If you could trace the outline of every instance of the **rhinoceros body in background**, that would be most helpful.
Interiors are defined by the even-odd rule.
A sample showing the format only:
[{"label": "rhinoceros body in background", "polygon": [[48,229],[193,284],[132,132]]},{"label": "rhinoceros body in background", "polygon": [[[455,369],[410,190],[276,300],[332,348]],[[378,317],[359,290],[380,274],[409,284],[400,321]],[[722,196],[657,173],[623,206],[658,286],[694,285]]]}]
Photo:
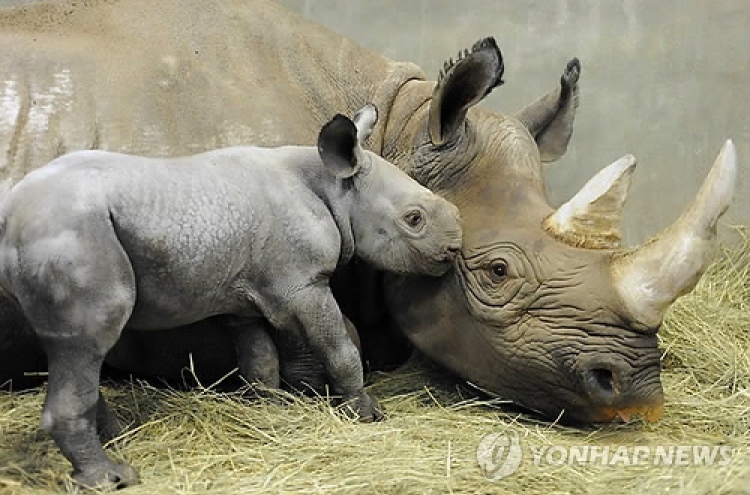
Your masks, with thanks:
[{"label": "rhinoceros body in background", "polygon": [[[438,81],[429,81],[415,65],[390,61],[272,3],[261,1],[134,1],[33,5],[3,13],[0,20],[3,114],[0,123],[0,163],[6,176],[19,177],[65,151],[92,148],[152,155],[180,155],[232,144],[312,144],[316,127],[333,112],[351,112],[370,100],[381,110],[382,123],[367,145],[460,208],[464,238],[456,269],[443,277],[387,277],[382,280],[382,298],[392,322],[423,353],[470,382],[550,417],[582,421],[607,421],[640,410],[655,418],[663,402],[656,332],[670,303],[693,287],[708,265],[718,217],[725,211],[732,195],[735,165],[733,148],[728,145],[685,215],[651,243],[627,252],[619,247],[619,222],[635,161],[627,157],[609,166],[557,211],[548,205],[541,164],[558,159],[567,149],[577,104],[580,64],[569,62],[556,88],[513,115],[502,115],[476,106],[487,94],[502,83],[503,66],[500,52],[492,39],[483,40],[446,66]],[[186,362],[166,358],[191,350],[196,363],[203,363],[223,339],[201,340],[188,330],[172,334],[168,347],[136,334],[111,356],[122,368],[162,373],[177,372]],[[361,332],[383,325],[378,312],[356,301],[345,305]],[[19,315],[6,307],[3,333],[21,332]],[[230,346],[219,364],[230,370],[236,363]],[[16,360],[7,371],[16,372],[22,367]],[[145,360],[145,349],[158,359]]]},{"label": "rhinoceros body in background", "polygon": [[22,178],[0,201],[0,284],[17,299],[49,357],[49,385],[41,422],[73,465],[76,478],[85,485],[128,484],[135,480],[130,468],[110,463],[97,440],[97,416],[110,417],[98,391],[101,364],[125,325],[146,330],[173,328],[219,314],[237,317],[236,336],[257,349],[256,330],[266,331],[265,321],[291,339],[303,339],[326,369],[334,389],[363,420],[380,416],[377,405],[364,390],[360,357],[329,286],[330,275],[355,254],[381,270],[437,276],[446,273],[462,243],[457,209],[378,156],[360,147],[376,121],[376,110],[368,105],[351,121],[340,114],[320,130],[318,149],[292,146],[276,148],[232,147],[181,158],[147,158],[100,151],[79,151],[64,156]]}]

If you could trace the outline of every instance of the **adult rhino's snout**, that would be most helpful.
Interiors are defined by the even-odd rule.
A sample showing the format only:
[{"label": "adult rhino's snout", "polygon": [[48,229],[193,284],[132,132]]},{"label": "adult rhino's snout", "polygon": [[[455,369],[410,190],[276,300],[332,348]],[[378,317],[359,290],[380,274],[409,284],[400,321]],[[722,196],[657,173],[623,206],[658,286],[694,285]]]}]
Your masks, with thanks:
[{"label": "adult rhino's snout", "polygon": [[585,395],[588,399],[588,421],[597,422],[610,422],[618,418],[628,423],[633,414],[641,414],[649,421],[659,420],[664,404],[664,396],[659,377],[659,362],[636,369],[623,359],[607,356],[588,356],[578,359],[578,378]]}]

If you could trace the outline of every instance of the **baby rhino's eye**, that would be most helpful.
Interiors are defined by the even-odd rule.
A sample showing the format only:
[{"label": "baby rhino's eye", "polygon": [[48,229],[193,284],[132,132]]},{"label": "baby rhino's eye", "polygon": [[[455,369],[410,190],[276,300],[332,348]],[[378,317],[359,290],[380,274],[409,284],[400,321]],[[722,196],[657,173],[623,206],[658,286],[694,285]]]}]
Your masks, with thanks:
[{"label": "baby rhino's eye", "polygon": [[424,223],[424,218],[422,213],[418,210],[412,210],[405,215],[404,219],[407,225],[413,228],[417,228]]}]

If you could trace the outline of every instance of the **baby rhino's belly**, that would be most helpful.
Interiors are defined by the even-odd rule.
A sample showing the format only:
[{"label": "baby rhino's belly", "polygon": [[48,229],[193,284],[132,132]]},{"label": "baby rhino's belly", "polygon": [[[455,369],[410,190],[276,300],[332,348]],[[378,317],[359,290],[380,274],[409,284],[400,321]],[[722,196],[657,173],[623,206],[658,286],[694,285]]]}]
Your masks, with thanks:
[{"label": "baby rhino's belly", "polygon": [[203,284],[175,283],[166,283],[161,277],[157,280],[147,277],[137,284],[137,293],[135,306],[127,325],[128,327],[144,330],[157,330],[177,327],[194,323],[212,316],[225,314],[247,317],[260,317],[261,313],[252,301],[234,292],[229,288],[208,287]]}]

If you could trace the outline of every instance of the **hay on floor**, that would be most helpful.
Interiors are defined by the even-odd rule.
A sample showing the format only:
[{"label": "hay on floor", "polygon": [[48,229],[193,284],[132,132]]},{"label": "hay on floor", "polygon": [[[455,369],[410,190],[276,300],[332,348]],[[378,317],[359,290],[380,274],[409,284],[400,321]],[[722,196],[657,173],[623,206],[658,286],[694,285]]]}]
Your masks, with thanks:
[{"label": "hay on floor", "polygon": [[[130,494],[351,493],[540,493],[549,494],[652,493],[725,494],[750,492],[748,445],[750,438],[750,244],[746,238],[738,249],[723,249],[694,292],[680,299],[673,307],[660,334],[665,351],[663,380],[667,402],[662,420],[654,424],[636,422],[580,430],[543,422],[498,401],[480,401],[472,392],[426,365],[415,362],[396,373],[376,375],[371,390],[389,411],[386,422],[362,425],[339,416],[322,401],[279,396],[277,400],[246,401],[238,394],[217,393],[210,388],[188,392],[162,389],[140,382],[105,387],[104,392],[119,416],[130,425],[124,434],[106,446],[110,457],[127,461],[139,469],[142,483],[125,491]],[[39,425],[44,389],[24,394],[0,392],[0,493],[29,494],[54,493],[70,487],[69,465]],[[518,435],[524,458],[515,472],[494,482],[484,477],[477,463],[477,447],[485,434]],[[653,465],[656,447],[722,447],[712,465],[697,465],[693,456],[687,465]],[[607,460],[584,464],[560,457],[571,448],[609,448]],[[637,446],[652,449],[646,459],[634,464],[632,454]],[[623,445],[629,458],[615,455]],[[545,452],[536,466],[534,452]]]}]

